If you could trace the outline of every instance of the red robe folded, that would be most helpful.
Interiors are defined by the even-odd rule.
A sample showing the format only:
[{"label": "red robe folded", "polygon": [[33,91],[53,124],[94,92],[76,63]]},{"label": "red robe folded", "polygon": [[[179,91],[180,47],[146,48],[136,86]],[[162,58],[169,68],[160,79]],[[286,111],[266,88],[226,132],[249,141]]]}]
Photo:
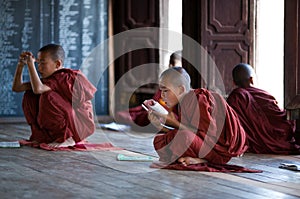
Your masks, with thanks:
[{"label": "red robe folded", "polygon": [[93,110],[91,100],[94,96],[96,89],[79,70],[65,69],[60,69],[47,78],[41,80],[42,82],[51,88],[51,90],[40,95],[35,94],[30,90],[26,91],[24,95],[22,104],[25,117],[28,123],[31,127],[32,135],[30,136],[30,140],[42,143],[47,143],[56,142],[61,143],[72,136],[75,142],[79,142],[93,133],[95,129]]},{"label": "red robe folded", "polygon": [[286,120],[286,112],[278,107],[275,98],[265,91],[252,87],[249,88],[238,88],[232,91],[227,100],[228,104],[232,106],[237,113],[245,131],[247,136],[247,142],[249,146],[249,152],[258,153],[285,154],[292,154],[300,152],[297,146],[291,142],[293,139],[295,131],[295,122]]},{"label": "red robe folded", "polygon": [[211,92],[205,89],[196,89],[189,92],[182,100],[176,109],[178,110],[178,116],[181,123],[195,130],[172,130],[165,133],[160,133],[155,136],[153,143],[154,143],[154,147],[160,157],[160,161],[171,163],[176,161],[178,158],[187,156],[195,158],[201,158],[205,159],[209,162],[219,164],[225,164],[233,157],[243,154],[247,148],[245,145],[246,136],[244,131],[240,124],[237,116],[234,111],[219,94]]}]

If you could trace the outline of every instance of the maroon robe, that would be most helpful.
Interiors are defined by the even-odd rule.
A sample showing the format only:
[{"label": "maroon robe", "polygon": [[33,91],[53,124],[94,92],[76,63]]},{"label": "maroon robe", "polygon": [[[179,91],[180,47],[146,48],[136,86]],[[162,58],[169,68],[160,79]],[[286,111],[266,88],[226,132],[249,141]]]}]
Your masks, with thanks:
[{"label": "maroon robe", "polygon": [[184,125],[195,130],[172,130],[165,133],[160,133],[155,136],[153,143],[161,161],[170,163],[175,162],[178,158],[183,157],[203,158],[212,163],[221,164],[225,164],[233,157],[241,155],[247,148],[245,145],[246,135],[234,111],[219,94],[211,92],[205,89],[194,89],[184,96],[179,105],[177,105],[179,121]]},{"label": "maroon robe", "polygon": [[95,129],[93,110],[91,100],[94,96],[96,89],[86,78],[80,71],[69,69],[60,69],[52,74],[50,77],[42,79],[42,82],[51,88],[51,90],[39,95],[35,94],[30,90],[26,91],[23,97],[23,109],[26,120],[31,127],[32,133],[30,137],[30,141],[37,141],[41,143],[47,143],[56,142],[61,143],[72,136],[76,143],[81,141],[93,133]]},{"label": "maroon robe", "polygon": [[291,154],[300,152],[296,145],[291,142],[293,139],[295,131],[295,122],[286,120],[286,112],[278,107],[275,98],[265,91],[254,87],[249,88],[238,88],[232,91],[227,100],[228,104],[232,106],[237,113],[245,131],[247,136],[247,142],[249,146],[249,152],[258,153],[285,154]]},{"label": "maroon robe", "polygon": [[[153,126],[151,124],[148,118],[148,112],[140,105],[135,107],[134,107],[127,110],[120,111],[116,113],[115,118],[117,122],[131,125],[134,130],[141,131],[147,131],[151,132],[155,130],[156,128]],[[152,98],[153,99],[161,104],[167,109],[168,109],[164,104],[162,101],[161,96],[161,92],[159,89],[154,95]],[[142,127],[147,127],[145,128]]]}]

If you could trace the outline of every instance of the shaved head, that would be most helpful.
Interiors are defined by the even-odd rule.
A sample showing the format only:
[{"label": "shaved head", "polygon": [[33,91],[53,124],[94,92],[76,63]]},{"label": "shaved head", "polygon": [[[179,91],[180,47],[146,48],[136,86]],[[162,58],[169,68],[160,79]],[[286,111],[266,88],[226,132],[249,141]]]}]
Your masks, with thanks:
[{"label": "shaved head", "polygon": [[181,66],[182,64],[182,51],[177,51],[173,53],[172,53],[169,60],[169,66]]},{"label": "shaved head", "polygon": [[39,52],[49,52],[51,56],[54,61],[59,60],[61,60],[62,63],[64,63],[65,56],[65,52],[61,45],[55,44],[49,44],[47,45],[46,45],[39,49]]},{"label": "shaved head", "polygon": [[253,69],[249,64],[241,63],[237,65],[236,65],[233,70],[232,73],[234,83],[238,86],[241,87],[246,88],[244,87],[248,87],[253,83],[252,77],[253,79],[254,73]]},{"label": "shaved head", "polygon": [[189,75],[184,68],[180,67],[173,67],[166,70],[161,74],[160,79],[161,80],[165,80],[174,86],[178,86],[183,85],[187,90],[191,90],[190,89],[191,80]]}]

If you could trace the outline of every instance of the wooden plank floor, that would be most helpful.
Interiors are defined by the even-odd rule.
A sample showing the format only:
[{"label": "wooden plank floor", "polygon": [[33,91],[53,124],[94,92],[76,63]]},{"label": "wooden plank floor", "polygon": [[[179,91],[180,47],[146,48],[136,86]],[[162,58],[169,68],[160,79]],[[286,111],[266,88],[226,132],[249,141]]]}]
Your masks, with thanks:
[{"label": "wooden plank floor", "polygon": [[[117,161],[115,156],[119,153],[128,154],[128,153],[145,154],[157,157],[152,145],[153,134],[147,133],[105,131],[97,128],[96,133],[87,140],[94,143],[110,142],[116,146],[124,148],[124,150],[112,151],[93,151],[87,152],[71,151],[47,151],[28,147],[14,148],[0,148],[0,199],[23,198],[109,198],[210,198],[249,198],[253,199],[268,198],[282,198],[287,199],[300,198],[300,172],[291,171],[278,168],[281,162],[300,164],[300,155],[291,156],[246,154],[242,157],[232,159],[230,163],[256,169],[262,169],[263,173],[227,173],[180,171],[148,168],[152,162],[139,162]],[[13,141],[23,139],[27,139],[30,134],[30,128],[25,124],[0,124],[0,141]]]}]

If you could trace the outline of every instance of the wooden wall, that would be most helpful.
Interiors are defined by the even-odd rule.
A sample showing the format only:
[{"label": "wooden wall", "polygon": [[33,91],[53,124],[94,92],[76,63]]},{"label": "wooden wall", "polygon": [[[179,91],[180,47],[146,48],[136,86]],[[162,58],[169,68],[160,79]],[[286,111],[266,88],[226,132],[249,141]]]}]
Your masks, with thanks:
[{"label": "wooden wall", "polygon": [[[193,66],[188,63],[185,63],[185,67],[187,67],[194,81],[192,83],[193,87],[205,87],[213,89],[217,89],[225,85],[225,93],[222,94],[225,96],[232,90],[232,83],[231,72],[233,68],[237,63],[242,62],[248,63],[252,65],[254,62],[255,33],[254,35],[255,15],[255,0],[200,0],[183,0],[183,33],[196,40],[207,52],[210,57],[215,63],[210,61],[200,60],[206,58],[202,56],[193,49],[191,49],[189,44],[183,42],[184,50],[184,54],[192,54],[196,60],[197,65]],[[220,74],[222,81],[216,78],[216,72]],[[202,77],[198,75],[196,69],[199,71],[203,71]],[[214,64],[217,67],[210,67]],[[203,79],[203,75],[208,78]]]}]

